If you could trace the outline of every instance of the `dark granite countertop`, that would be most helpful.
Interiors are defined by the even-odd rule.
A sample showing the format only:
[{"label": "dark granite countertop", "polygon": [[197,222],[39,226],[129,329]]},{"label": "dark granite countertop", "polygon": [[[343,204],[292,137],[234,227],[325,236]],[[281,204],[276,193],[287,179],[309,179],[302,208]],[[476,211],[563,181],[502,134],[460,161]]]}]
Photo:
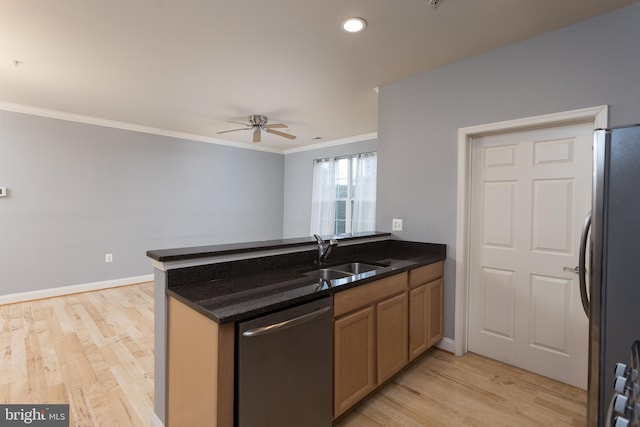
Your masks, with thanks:
[{"label": "dark granite countertop", "polygon": [[244,320],[312,300],[397,273],[446,259],[446,245],[392,240],[386,240],[336,248],[327,260],[326,267],[352,261],[374,263],[380,266],[375,270],[328,281],[307,276],[303,273],[319,268],[314,263],[317,254],[315,250],[291,254],[229,262],[219,264],[185,268],[169,272],[169,278],[166,292],[218,323],[234,322]]}]

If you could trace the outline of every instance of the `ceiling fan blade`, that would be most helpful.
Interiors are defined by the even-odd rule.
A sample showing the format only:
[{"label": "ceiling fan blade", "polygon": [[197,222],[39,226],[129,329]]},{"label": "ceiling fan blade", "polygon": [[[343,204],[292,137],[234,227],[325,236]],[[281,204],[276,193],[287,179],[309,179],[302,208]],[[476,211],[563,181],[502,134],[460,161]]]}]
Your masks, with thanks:
[{"label": "ceiling fan blade", "polygon": [[266,132],[274,134],[280,136],[290,139],[296,139],[296,136],[282,132],[267,128],[265,130]]},{"label": "ceiling fan blade", "polygon": [[234,129],[223,131],[217,132],[217,134],[221,134],[231,132],[243,130],[249,130],[253,128],[248,127],[250,128],[244,128]]},{"label": "ceiling fan blade", "polygon": [[256,143],[261,142],[261,132],[259,128],[256,128],[253,133],[253,142]]},{"label": "ceiling fan blade", "polygon": [[247,123],[240,122],[234,121],[227,121],[227,123],[239,124],[245,126],[252,127],[252,125]]},{"label": "ceiling fan blade", "polygon": [[288,126],[284,124],[280,123],[275,123],[277,124],[267,124],[262,127],[266,128],[287,128]]}]

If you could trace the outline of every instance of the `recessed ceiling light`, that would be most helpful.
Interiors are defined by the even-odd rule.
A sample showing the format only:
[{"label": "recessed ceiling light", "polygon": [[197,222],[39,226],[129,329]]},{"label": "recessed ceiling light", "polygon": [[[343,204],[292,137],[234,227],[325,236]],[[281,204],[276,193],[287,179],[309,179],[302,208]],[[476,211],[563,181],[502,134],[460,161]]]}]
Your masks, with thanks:
[{"label": "recessed ceiling light", "polygon": [[355,33],[363,31],[366,27],[366,21],[361,18],[353,17],[355,18],[349,18],[342,22],[342,26],[343,30],[351,33]]}]

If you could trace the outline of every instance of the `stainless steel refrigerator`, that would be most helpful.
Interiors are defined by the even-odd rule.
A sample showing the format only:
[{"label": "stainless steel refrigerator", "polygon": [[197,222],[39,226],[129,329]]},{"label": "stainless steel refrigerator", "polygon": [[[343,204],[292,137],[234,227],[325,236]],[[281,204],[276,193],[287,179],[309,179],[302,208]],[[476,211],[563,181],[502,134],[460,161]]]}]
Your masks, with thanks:
[{"label": "stainless steel refrigerator", "polygon": [[[640,124],[622,127],[596,130],[594,140],[593,197],[592,210],[583,230],[579,270],[583,273],[581,277],[581,294],[590,325],[589,340],[588,427],[606,427],[616,425],[614,420],[613,402],[623,389],[630,395],[630,399],[618,404],[625,414],[618,414],[620,420],[628,419],[630,427],[639,425],[636,405],[638,376],[631,367],[614,372],[617,362],[629,363],[632,345],[640,336]],[[618,381],[618,392],[613,390],[618,374],[629,377]]]}]

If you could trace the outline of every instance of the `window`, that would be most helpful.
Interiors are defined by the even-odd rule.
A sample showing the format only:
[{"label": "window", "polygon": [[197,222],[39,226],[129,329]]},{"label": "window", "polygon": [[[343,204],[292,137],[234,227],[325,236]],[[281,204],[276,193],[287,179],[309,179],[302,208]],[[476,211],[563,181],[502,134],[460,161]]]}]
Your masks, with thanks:
[{"label": "window", "polygon": [[328,235],[369,231],[375,231],[376,187],[377,159],[376,153],[367,153],[344,157],[314,160],[312,205],[310,234]]}]

